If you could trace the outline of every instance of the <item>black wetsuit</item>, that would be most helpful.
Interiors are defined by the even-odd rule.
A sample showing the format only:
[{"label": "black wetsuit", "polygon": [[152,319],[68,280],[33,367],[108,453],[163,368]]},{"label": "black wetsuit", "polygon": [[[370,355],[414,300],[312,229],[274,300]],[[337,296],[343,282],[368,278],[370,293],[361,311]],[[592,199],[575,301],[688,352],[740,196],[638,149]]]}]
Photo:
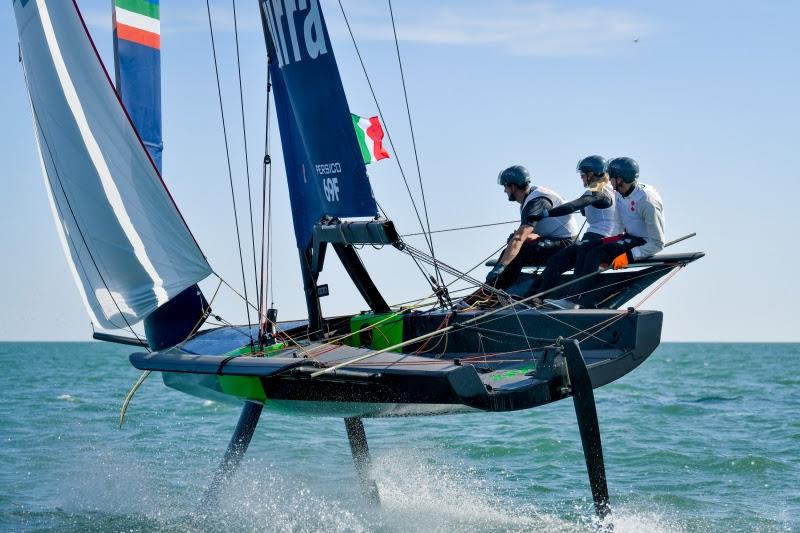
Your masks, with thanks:
[{"label": "black wetsuit", "polygon": [[[517,255],[506,267],[495,283],[495,288],[506,289],[515,283],[519,276],[523,267],[543,265],[555,254],[573,243],[573,238],[549,237],[544,236],[532,242],[523,243]],[[521,224],[535,227],[537,221],[541,219],[541,214],[544,210],[551,211],[561,207],[553,208],[553,203],[547,197],[539,197],[528,202],[521,211]],[[562,216],[572,212],[568,211],[557,216]],[[502,252],[497,261],[502,257]]]}]

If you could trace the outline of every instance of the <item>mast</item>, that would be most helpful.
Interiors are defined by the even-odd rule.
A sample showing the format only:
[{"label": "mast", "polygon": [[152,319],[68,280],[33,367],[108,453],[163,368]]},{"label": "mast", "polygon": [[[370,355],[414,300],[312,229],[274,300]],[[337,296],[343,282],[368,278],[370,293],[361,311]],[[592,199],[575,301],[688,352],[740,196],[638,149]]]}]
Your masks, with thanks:
[{"label": "mast", "polygon": [[161,173],[163,142],[162,137],[160,31],[160,5],[158,1],[146,0],[114,0],[114,8],[112,17],[116,88],[144,144]]},{"label": "mast", "polygon": [[[160,4],[158,0],[114,0],[114,8],[112,16],[116,90],[153,162],[161,175],[163,149],[161,92],[161,73]],[[147,317],[144,322],[146,336],[152,349],[159,349],[179,343],[202,324],[208,305],[198,285],[194,284],[166,304],[161,306]]]},{"label": "mast", "polygon": [[[321,227],[337,226],[344,218],[361,217],[377,218],[378,212],[322,12],[318,0],[302,0],[290,2],[259,0],[261,18],[269,59],[269,69],[285,164],[296,240],[299,253],[311,331],[317,331],[322,323],[317,280],[322,269],[327,243],[332,243],[345,268],[368,303],[375,311],[386,311],[388,307],[370,278],[352,246],[359,241],[329,240],[319,234]],[[375,222],[355,222],[355,224],[375,224]]]}]

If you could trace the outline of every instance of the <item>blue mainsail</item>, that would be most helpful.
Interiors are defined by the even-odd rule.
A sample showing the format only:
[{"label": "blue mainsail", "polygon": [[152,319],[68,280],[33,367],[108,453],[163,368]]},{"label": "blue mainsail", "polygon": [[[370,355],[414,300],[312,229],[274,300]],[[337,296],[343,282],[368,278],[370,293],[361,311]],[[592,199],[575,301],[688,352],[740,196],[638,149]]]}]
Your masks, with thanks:
[{"label": "blue mainsail", "polygon": [[299,249],[306,249],[311,242],[313,226],[326,215],[339,218],[352,217],[371,217],[377,215],[377,208],[353,126],[349,109],[323,15],[317,0],[260,0],[270,58],[270,69],[292,207],[295,233]]}]

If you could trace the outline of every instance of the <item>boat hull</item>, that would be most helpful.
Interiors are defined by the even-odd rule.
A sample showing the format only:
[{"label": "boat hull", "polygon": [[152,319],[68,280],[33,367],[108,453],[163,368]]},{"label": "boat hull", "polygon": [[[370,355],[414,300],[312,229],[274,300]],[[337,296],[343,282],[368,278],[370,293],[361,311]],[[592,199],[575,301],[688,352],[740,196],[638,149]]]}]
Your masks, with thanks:
[{"label": "boat hull", "polygon": [[425,416],[483,411],[508,411],[532,408],[571,396],[561,349],[555,338],[573,338],[579,341],[594,389],[621,378],[642,363],[659,345],[662,315],[655,311],[527,311],[496,317],[493,323],[475,329],[463,324],[475,317],[470,313],[431,313],[402,316],[404,337],[440,328],[443,320],[460,326],[443,336],[436,348],[415,341],[403,347],[403,352],[392,351],[376,354],[336,371],[312,377],[314,373],[338,363],[375,353],[376,338],[384,338],[376,326],[371,329],[373,336],[358,347],[320,343],[282,349],[268,357],[234,357],[227,353],[248,343],[247,332],[232,327],[206,331],[178,348],[151,354],[133,354],[130,359],[136,368],[162,371],[165,385],[200,398],[228,403],[262,402],[267,410],[300,415],[372,418],[376,417]]}]

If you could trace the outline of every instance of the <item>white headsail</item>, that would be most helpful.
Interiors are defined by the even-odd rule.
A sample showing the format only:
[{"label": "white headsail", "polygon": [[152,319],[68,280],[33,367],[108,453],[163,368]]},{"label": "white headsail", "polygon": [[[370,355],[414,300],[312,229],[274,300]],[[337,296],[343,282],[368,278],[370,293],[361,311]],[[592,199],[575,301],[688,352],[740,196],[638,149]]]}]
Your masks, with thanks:
[{"label": "white headsail", "polygon": [[53,210],[65,250],[93,319],[104,328],[124,328],[139,321],[180,292],[208,276],[212,271],[174,203],[127,115],[102,64],[75,3],[68,0],[13,0],[38,147]]}]

